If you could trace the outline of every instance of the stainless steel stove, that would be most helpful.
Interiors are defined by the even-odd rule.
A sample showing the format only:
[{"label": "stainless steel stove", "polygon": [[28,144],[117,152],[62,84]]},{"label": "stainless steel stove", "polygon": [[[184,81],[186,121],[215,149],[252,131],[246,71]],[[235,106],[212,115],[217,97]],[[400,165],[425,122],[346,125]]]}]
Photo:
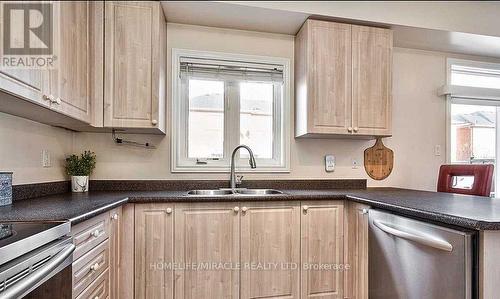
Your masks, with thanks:
[{"label": "stainless steel stove", "polygon": [[9,298],[21,298],[29,295],[33,291],[45,283],[51,278],[62,270],[71,265],[72,261],[72,254],[75,248],[69,235],[70,231],[70,222],[8,222],[6,223],[0,223],[0,299]]}]

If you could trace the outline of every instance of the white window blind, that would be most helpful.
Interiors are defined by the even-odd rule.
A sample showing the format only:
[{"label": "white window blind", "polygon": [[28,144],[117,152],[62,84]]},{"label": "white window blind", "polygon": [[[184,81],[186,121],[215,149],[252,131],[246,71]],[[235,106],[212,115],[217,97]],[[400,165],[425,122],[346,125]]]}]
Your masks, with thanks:
[{"label": "white window blind", "polygon": [[180,57],[180,74],[181,78],[187,77],[190,78],[225,80],[250,81],[265,82],[283,83],[283,66],[270,64],[252,63],[237,61],[230,61],[206,59],[184,57]]}]

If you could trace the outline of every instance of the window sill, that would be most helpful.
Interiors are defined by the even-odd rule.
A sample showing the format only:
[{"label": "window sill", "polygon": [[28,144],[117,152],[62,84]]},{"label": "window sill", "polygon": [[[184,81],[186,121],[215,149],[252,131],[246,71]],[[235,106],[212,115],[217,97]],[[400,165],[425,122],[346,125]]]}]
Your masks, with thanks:
[{"label": "window sill", "polygon": [[[173,167],[171,170],[172,173],[230,173],[229,167]],[[264,167],[266,166],[260,167],[258,165],[256,169],[236,167],[236,172],[241,173],[290,173],[290,167]]]}]

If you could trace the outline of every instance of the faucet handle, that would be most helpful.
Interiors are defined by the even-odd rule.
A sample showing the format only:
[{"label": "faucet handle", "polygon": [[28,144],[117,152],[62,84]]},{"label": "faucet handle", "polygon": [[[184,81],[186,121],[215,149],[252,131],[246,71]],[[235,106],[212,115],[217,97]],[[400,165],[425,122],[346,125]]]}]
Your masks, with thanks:
[{"label": "faucet handle", "polygon": [[235,181],[236,185],[240,185],[242,182],[244,176],[242,175],[236,175],[236,179]]}]

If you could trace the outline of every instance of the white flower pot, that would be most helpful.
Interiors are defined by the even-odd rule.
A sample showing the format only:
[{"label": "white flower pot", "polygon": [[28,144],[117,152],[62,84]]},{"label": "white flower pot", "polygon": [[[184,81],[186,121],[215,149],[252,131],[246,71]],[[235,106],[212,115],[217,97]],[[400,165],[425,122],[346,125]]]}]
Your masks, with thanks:
[{"label": "white flower pot", "polygon": [[88,190],[89,180],[89,176],[71,176],[71,184],[72,192],[87,192]]}]

